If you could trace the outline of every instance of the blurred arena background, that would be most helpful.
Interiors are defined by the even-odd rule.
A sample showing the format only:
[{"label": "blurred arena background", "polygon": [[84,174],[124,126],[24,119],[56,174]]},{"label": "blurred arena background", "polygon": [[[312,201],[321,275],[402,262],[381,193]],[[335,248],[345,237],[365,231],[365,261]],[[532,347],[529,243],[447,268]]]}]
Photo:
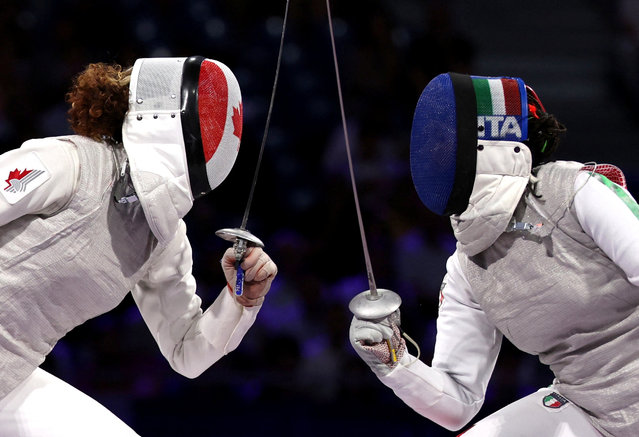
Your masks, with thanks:
[{"label": "blurred arena background", "polygon": [[[262,239],[280,271],[256,323],[238,349],[193,381],[174,373],[165,362],[130,298],[113,311],[72,331],[56,347],[43,367],[102,402],[144,436],[305,436],[391,434],[395,436],[454,436],[410,410],[377,380],[348,344],[349,299],[368,287],[345,154],[324,0],[292,0],[273,119],[247,228]],[[613,163],[622,168],[635,195],[639,186],[639,3],[633,0],[539,0],[534,2],[451,0],[332,0],[331,5],[358,190],[377,285],[400,293],[404,328],[422,347],[422,359],[429,364],[434,342],[439,284],[455,244],[447,221],[428,212],[416,196],[409,174],[408,149],[413,110],[422,89],[434,75],[445,71],[518,76],[534,87],[547,108],[569,127],[558,158]],[[193,249],[198,292],[207,306],[225,283],[218,261],[229,244],[213,235],[218,228],[240,226],[262,135],[273,81],[285,1],[215,0],[5,0],[0,10],[0,151],[15,148],[29,138],[68,134],[64,96],[72,77],[90,62],[115,62],[128,66],[138,57],[203,55],[226,63],[238,77],[244,98],[244,127],[240,156],[229,178],[217,190],[197,202],[186,218]],[[479,418],[551,382],[552,375],[533,357],[520,353],[505,341]]]}]

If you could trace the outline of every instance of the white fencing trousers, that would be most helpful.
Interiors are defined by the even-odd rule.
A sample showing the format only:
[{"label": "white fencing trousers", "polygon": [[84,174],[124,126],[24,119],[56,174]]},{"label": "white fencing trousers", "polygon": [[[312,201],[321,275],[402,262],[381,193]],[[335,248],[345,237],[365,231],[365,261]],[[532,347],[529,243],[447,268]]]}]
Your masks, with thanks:
[{"label": "white fencing trousers", "polygon": [[561,396],[551,387],[544,388],[509,405],[481,420],[466,432],[460,435],[464,437],[602,437],[601,433],[595,429],[584,412],[578,407]]},{"label": "white fencing trousers", "polygon": [[58,378],[38,368],[15,389],[0,401],[0,436],[21,437],[140,437],[135,432],[106,408],[90,397]]}]

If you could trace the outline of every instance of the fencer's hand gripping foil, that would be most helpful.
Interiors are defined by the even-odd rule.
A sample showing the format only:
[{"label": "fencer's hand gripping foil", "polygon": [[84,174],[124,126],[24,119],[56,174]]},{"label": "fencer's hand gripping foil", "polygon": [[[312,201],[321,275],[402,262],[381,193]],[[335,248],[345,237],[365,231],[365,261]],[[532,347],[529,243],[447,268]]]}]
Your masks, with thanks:
[{"label": "fencer's hand gripping foil", "polygon": [[258,238],[245,229],[235,228],[226,228],[216,231],[216,235],[225,240],[234,242],[233,246],[235,258],[236,280],[234,288],[234,292],[237,297],[243,295],[244,277],[244,271],[241,266],[241,264],[249,247],[264,247],[263,242]]},{"label": "fencer's hand gripping foil", "polygon": [[227,228],[216,231],[216,235],[228,241],[234,241],[233,245],[236,259],[235,266],[237,274],[234,292],[237,297],[243,295],[244,273],[241,264],[248,247],[253,246],[264,247],[262,241],[246,230],[246,226],[251,205],[257,181],[270,124],[271,116],[279,75],[284,42],[285,33],[289,7],[289,0],[287,0],[284,15],[274,81],[262,140],[252,182],[247,202],[240,228]]},{"label": "fencer's hand gripping foil", "polygon": [[[372,321],[386,318],[398,310],[402,300],[399,295],[390,290],[382,289],[377,289],[375,282],[364,230],[363,222],[357,192],[349,141],[338,65],[330,6],[330,1],[326,0],[327,13],[333,56],[343,131],[353,193],[362,243],[368,279],[370,289],[355,296],[349,303],[349,309],[357,319]],[[388,340],[389,353],[394,356],[395,347]]]},{"label": "fencer's hand gripping foil", "polygon": [[402,337],[400,326],[400,319],[399,310],[382,319],[374,320],[363,320],[353,317],[349,331],[349,337],[351,344],[357,353],[376,375],[381,377],[386,375],[394,369],[402,358],[406,351],[406,343]]}]

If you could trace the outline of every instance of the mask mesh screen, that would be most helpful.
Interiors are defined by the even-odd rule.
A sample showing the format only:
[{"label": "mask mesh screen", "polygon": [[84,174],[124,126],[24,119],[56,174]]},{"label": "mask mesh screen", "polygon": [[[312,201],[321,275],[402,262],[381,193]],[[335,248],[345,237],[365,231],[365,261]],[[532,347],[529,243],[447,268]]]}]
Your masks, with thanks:
[{"label": "mask mesh screen", "polygon": [[438,214],[443,214],[452,191],[456,169],[457,141],[455,98],[449,75],[441,75],[429,83],[421,96],[415,112],[411,136],[411,170],[414,184],[421,200],[430,210]]},{"label": "mask mesh screen", "polygon": [[166,62],[166,60],[161,60],[147,59],[141,66],[139,74],[135,97],[138,102],[142,100],[140,109],[147,110],[170,110],[179,111],[180,99],[179,92],[181,84],[181,77],[183,64],[180,62]]}]

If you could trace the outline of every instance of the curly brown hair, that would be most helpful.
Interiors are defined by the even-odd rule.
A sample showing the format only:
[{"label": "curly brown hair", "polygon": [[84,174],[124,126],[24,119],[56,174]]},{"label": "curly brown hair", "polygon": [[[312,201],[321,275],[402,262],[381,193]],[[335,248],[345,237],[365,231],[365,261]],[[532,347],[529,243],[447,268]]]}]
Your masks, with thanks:
[{"label": "curly brown hair", "polygon": [[68,120],[73,130],[76,134],[112,144],[121,143],[122,139],[121,129],[128,106],[129,86],[131,74],[131,68],[124,69],[118,64],[94,63],[89,65],[74,78],[70,90],[66,95],[66,100],[70,105],[68,112]]}]

